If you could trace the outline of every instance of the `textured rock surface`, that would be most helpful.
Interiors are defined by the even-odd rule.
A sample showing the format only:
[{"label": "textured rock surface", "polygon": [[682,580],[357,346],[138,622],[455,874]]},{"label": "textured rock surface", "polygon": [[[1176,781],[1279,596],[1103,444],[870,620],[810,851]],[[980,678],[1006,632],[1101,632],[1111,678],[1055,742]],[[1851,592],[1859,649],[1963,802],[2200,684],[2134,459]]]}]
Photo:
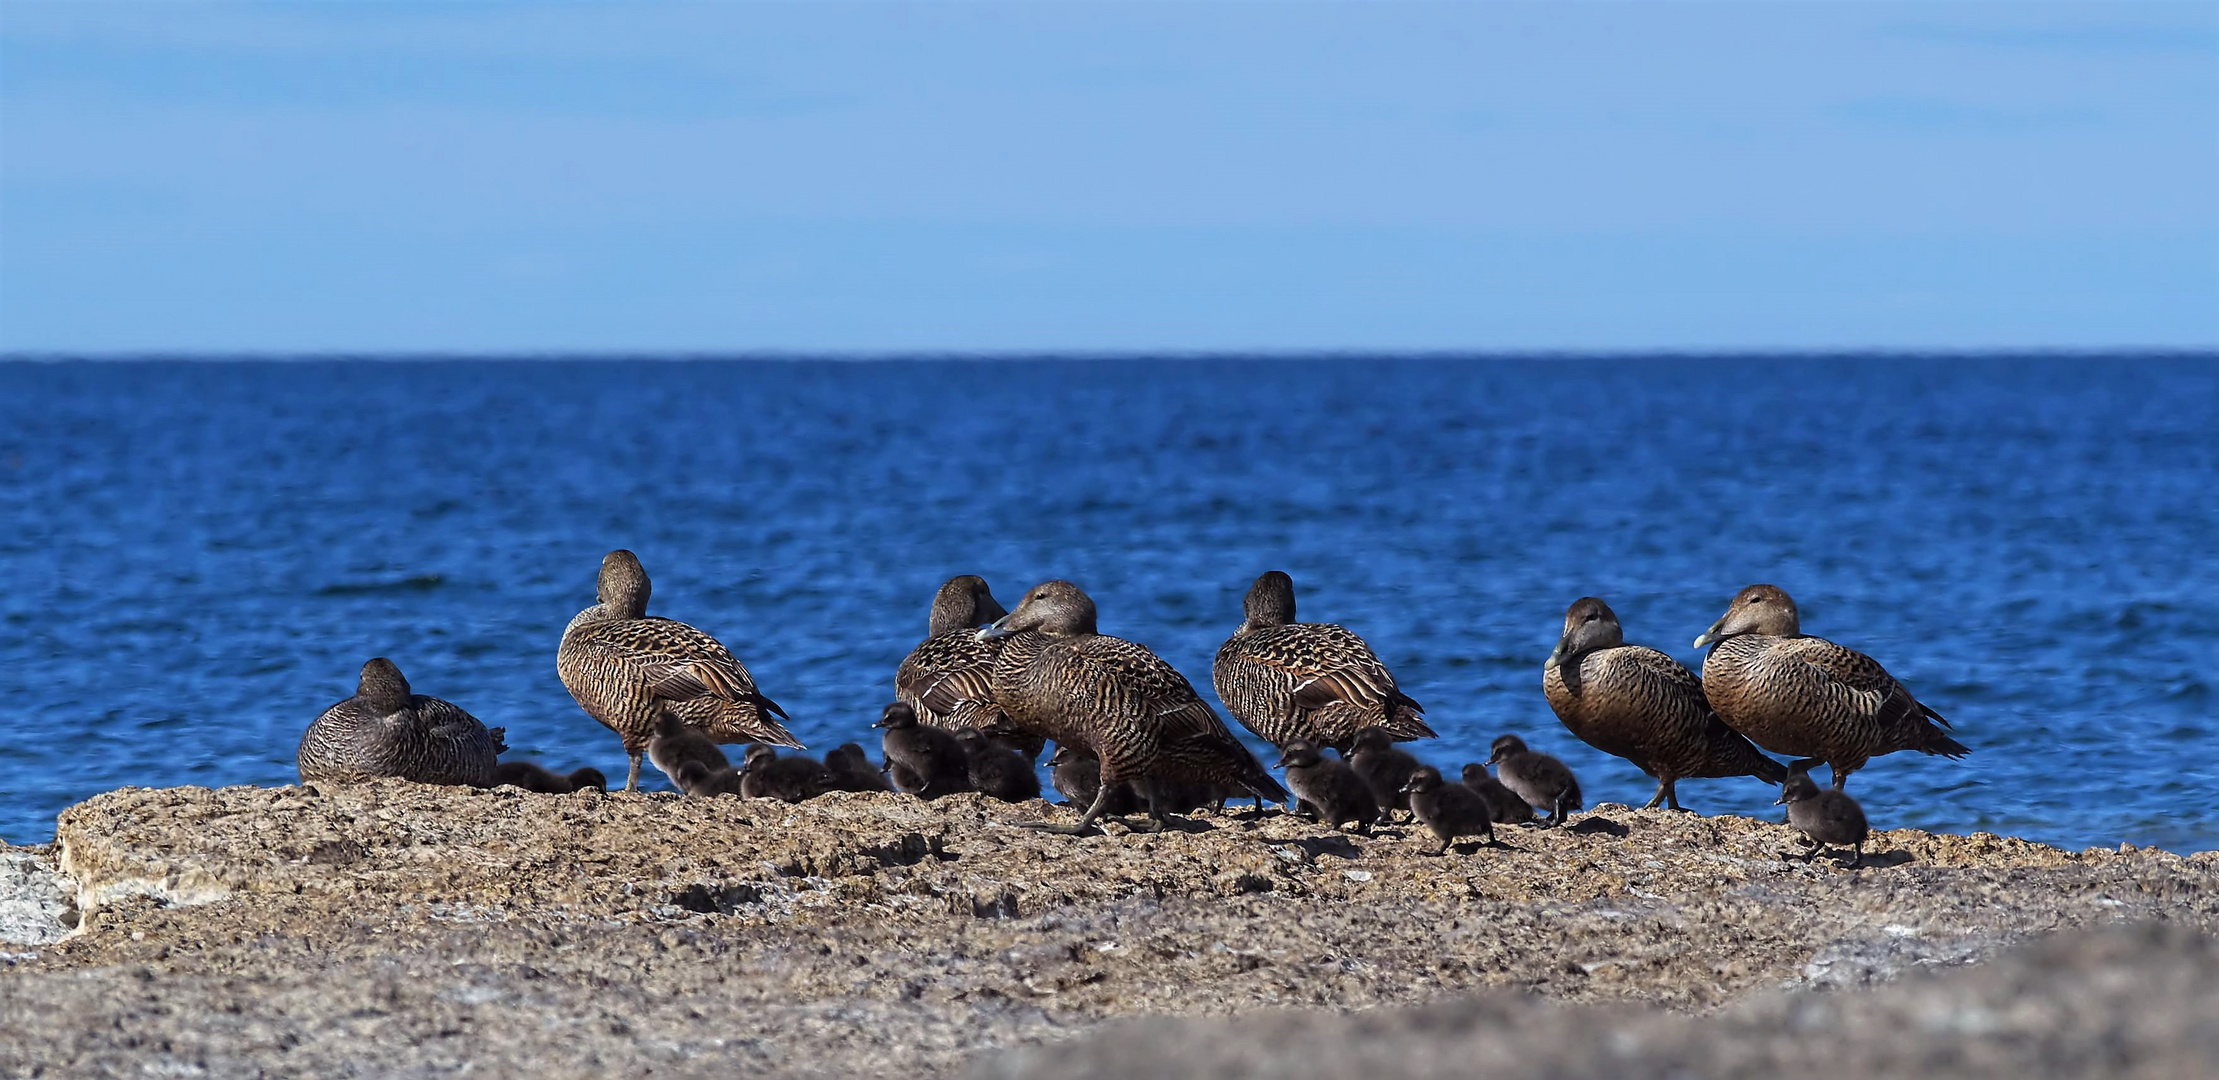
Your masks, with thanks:
[{"label": "textured rock surface", "polygon": [[1755,1076],[1816,1080],[1903,1076],[2176,1080],[2219,1072],[2219,956],[2212,939],[2180,928],[2148,925],[2062,935],[2006,953],[1990,964],[1913,974],[1885,991],[1840,994],[1766,993],[1702,1019],[1617,1007],[1551,1007],[1534,998],[1493,993],[1430,1006],[1349,1014],[1287,1011],[1236,1020],[1123,1022],[1086,1039],[996,1056],[975,1070],[978,1079],[1156,1077],[1164,1080],[1342,1076],[1397,1080],[1467,1080],[1474,1075],[1541,1080]]},{"label": "textured rock surface", "polygon": [[[2219,854],[2061,850],[1985,835],[1877,834],[1877,867],[1782,861],[1798,845],[1780,824],[1605,806],[1571,830],[1505,829],[1508,846],[1429,857],[1430,840],[1390,826],[1371,839],[1341,836],[1289,817],[1198,816],[1184,833],[1061,838],[1013,827],[1051,811],[1045,804],[838,794],[800,805],[730,799],[470,791],[388,783],[354,788],[122,790],[69,809],[59,822],[57,862],[78,888],[84,928],[59,944],[5,947],[12,961],[0,979],[0,1072],[405,1075],[474,1067],[504,1073],[958,1075],[1004,1049],[1073,1038],[1113,1018],[1418,1004],[1504,987],[1577,1003],[1642,1001],[1699,1012],[1782,986],[1864,986],[1914,967],[1964,964],[2030,933],[2136,920],[2219,930]],[[1499,997],[1475,1009],[1560,1014],[1556,1007]]]}]

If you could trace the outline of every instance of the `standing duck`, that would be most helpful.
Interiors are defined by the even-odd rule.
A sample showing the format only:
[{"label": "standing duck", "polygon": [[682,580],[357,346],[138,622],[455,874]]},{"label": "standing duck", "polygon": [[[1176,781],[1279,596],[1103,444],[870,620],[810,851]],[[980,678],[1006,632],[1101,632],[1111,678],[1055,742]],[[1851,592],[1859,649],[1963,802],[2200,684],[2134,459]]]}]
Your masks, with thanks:
[{"label": "standing duck", "polygon": [[670,712],[716,742],[759,742],[797,749],[803,747],[780,722],[786,712],[759,691],[747,669],[715,638],[685,623],[645,614],[652,585],[634,553],[619,549],[605,556],[598,578],[597,603],[575,615],[563,633],[556,663],[563,683],[585,712],[621,736],[630,764],[625,791],[636,791],[642,758],[659,714]]},{"label": "standing duck", "polygon": [[930,610],[928,636],[907,655],[895,672],[895,697],[914,711],[919,721],[929,726],[950,729],[983,728],[998,715],[991,690],[991,673],[1001,642],[981,639],[975,630],[1008,614],[992,595],[986,582],[978,575],[961,575],[946,582],[939,590]]},{"label": "standing duck", "polygon": [[1944,732],[1948,721],[1916,699],[1875,660],[1850,648],[1800,632],[1798,610],[1788,593],[1774,585],[1758,584],[1742,589],[1721,618],[1693,642],[1696,648],[1713,646],[1703,665],[1703,686],[1707,698],[1725,723],[1767,750],[1796,757],[1804,770],[1821,761],[1831,766],[1833,791],[1843,790],[1847,777],[1874,757],[1907,749],[1957,759],[1971,751]]},{"label": "standing duck", "polygon": [[377,657],[362,666],[356,694],[328,708],[307,729],[297,751],[297,766],[301,782],[359,783],[382,778],[399,778],[427,784],[491,787],[498,754],[506,749],[501,728],[490,729],[451,702],[412,693],[409,682],[389,659]]},{"label": "standing duck", "polygon": [[1162,828],[1166,812],[1157,791],[1162,781],[1189,781],[1234,787],[1276,803],[1288,795],[1172,666],[1138,643],[1097,633],[1096,605],[1076,584],[1053,580],[1030,590],[1018,608],[979,634],[990,639],[1012,639],[997,658],[992,680],[994,698],[1014,723],[1034,734],[1088,750],[1101,761],[1097,797],[1075,826],[1038,825],[1051,831],[1078,834],[1094,826],[1114,793],[1125,781],[1147,779],[1153,828]]},{"label": "standing duck", "polygon": [[1347,753],[1359,729],[1378,725],[1397,741],[1435,736],[1420,715],[1423,707],[1399,690],[1393,677],[1362,637],[1337,624],[1296,623],[1293,584],[1288,574],[1274,569],[1259,577],[1243,599],[1244,621],[1218,651],[1212,671],[1217,695],[1237,721],[1264,740],[1281,747],[1299,739]]},{"label": "standing duck", "polygon": [[1588,596],[1572,603],[1565,616],[1561,638],[1544,665],[1543,689],[1554,713],[1572,734],[1602,752],[1628,760],[1659,783],[1646,809],[1664,803],[1677,810],[1676,783],[1680,778],[1754,776],[1772,785],[1786,780],[1787,768],[1767,757],[1719,718],[1705,697],[1701,681],[1678,662],[1659,650],[1626,644],[1618,618],[1605,602]]}]

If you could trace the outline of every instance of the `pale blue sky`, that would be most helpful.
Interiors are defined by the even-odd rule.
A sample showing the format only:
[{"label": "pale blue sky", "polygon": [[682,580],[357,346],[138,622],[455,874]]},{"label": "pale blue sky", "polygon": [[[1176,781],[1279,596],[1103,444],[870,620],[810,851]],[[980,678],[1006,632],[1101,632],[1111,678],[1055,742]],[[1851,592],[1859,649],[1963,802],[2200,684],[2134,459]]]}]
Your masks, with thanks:
[{"label": "pale blue sky", "polygon": [[0,351],[860,351],[2085,347],[2219,345],[2219,5],[1939,3],[1143,4],[140,4],[0,3]]}]

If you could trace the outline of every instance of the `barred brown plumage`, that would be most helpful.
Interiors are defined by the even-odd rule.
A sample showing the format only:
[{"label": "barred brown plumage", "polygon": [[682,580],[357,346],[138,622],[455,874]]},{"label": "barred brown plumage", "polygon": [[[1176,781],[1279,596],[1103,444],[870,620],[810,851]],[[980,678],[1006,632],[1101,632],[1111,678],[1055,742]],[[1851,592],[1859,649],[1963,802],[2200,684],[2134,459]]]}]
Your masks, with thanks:
[{"label": "barred brown plumage", "polygon": [[1659,782],[1645,809],[1664,803],[1677,810],[1676,781],[1683,778],[1753,776],[1773,785],[1786,780],[1787,768],[1769,758],[1717,716],[1705,697],[1702,681],[1675,660],[1658,650],[1624,644],[1622,627],[1615,613],[1600,598],[1582,597],[1568,608],[1559,642],[1544,664],[1543,689],[1554,713],[1572,734],[1602,752],[1626,759]]},{"label": "barred brown plumage", "polygon": [[[1009,640],[996,660],[991,686],[996,701],[1015,724],[1044,737],[1084,747],[1101,761],[1097,798],[1076,826],[1040,826],[1059,832],[1081,832],[1093,825],[1119,784],[1134,779],[1182,780],[1234,786],[1276,803],[1288,794],[1219,719],[1183,676],[1143,645],[1097,633],[1095,603],[1077,586],[1067,581],[1052,581],[1030,590],[1019,607],[980,635]],[[1163,824],[1162,799],[1151,798],[1155,828]]]},{"label": "barred brown plumage", "polygon": [[397,778],[430,784],[490,787],[498,753],[505,750],[502,728],[489,729],[460,707],[441,699],[414,694],[406,678],[390,660],[378,656],[363,665],[356,694],[327,708],[306,730],[295,757],[301,782],[359,783],[382,778]]},{"label": "barred brown plumage", "polygon": [[645,615],[652,585],[634,553],[619,549],[605,556],[597,583],[597,603],[575,615],[563,633],[556,663],[561,680],[584,711],[622,737],[630,763],[625,791],[636,791],[641,760],[658,715],[668,711],[716,743],[759,742],[799,749],[803,747],[779,721],[787,716],[777,704],[760,693],[745,666],[717,639],[685,623]]},{"label": "barred brown plumage", "polygon": [[1702,666],[1705,695],[1725,723],[1765,749],[1797,757],[1803,769],[1822,761],[1832,768],[1834,791],[1842,790],[1848,776],[1875,757],[1907,749],[1956,759],[1971,751],[1944,732],[1949,722],[1915,698],[1871,657],[1822,638],[1801,634],[1795,602],[1779,587],[1763,583],[1746,587],[1736,596],[1726,613],[1695,641],[1695,647],[1714,646]]},{"label": "barred brown plumage", "polygon": [[1290,576],[1274,569],[1257,578],[1244,599],[1244,620],[1217,653],[1212,672],[1217,695],[1238,723],[1278,747],[1299,739],[1347,753],[1359,728],[1381,726],[1397,741],[1435,736],[1422,718],[1422,707],[1399,689],[1393,677],[1362,637],[1337,624],[1295,623],[1295,599]]},{"label": "barred brown plumage", "polygon": [[[895,699],[911,707],[922,724],[953,730],[985,727],[1000,715],[990,688],[992,669],[1003,642],[981,639],[975,630],[1008,614],[994,598],[985,580],[977,575],[960,575],[943,584],[936,595],[930,613],[927,638],[907,655],[895,672]],[[1041,748],[1037,741],[1022,750],[1036,757]]]}]

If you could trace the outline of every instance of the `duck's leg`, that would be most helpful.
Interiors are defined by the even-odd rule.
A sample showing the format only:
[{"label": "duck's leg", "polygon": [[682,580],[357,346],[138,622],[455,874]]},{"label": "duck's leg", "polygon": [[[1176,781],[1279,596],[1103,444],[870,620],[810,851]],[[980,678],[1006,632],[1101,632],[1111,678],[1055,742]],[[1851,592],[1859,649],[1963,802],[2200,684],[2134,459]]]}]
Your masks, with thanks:
[{"label": "duck's leg", "polygon": [[1855,765],[1850,765],[1846,763],[1830,763],[1832,774],[1832,789],[1837,792],[1843,791],[1848,776],[1862,766],[1862,762]]},{"label": "duck's leg", "polygon": [[630,759],[628,775],[624,790],[628,793],[636,792],[642,763],[643,752],[634,752],[629,755]]},{"label": "duck's leg", "polygon": [[1106,778],[1098,787],[1095,798],[1078,823],[1066,826],[1047,822],[1021,822],[1020,827],[1064,835],[1083,835],[1095,830],[1095,822],[1103,816],[1111,797],[1117,786],[1116,782]]},{"label": "duck's leg", "polygon": [[1676,797],[1673,793],[1674,780],[1662,779],[1659,783],[1653,796],[1641,809],[1653,809],[1670,799],[1672,809],[1678,809]]}]

